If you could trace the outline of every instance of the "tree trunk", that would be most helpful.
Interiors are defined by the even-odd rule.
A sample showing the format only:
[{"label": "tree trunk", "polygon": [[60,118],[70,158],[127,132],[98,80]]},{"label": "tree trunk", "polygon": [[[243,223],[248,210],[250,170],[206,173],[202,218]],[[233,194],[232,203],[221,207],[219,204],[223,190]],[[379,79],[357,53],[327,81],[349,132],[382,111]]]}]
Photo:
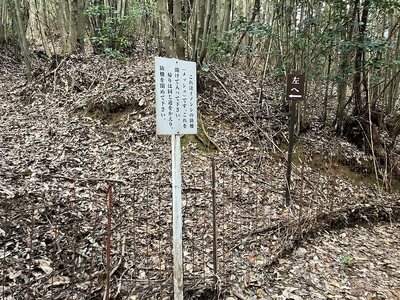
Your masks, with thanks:
[{"label": "tree trunk", "polygon": [[174,57],[180,59],[185,59],[186,55],[185,46],[185,37],[183,29],[182,8],[182,4],[181,0],[157,0],[158,10],[160,17],[161,34],[166,52],[167,57]]},{"label": "tree trunk", "polygon": [[42,45],[45,52],[48,58],[52,56],[51,55],[50,45],[47,33],[48,29],[47,13],[47,9],[45,4],[45,0],[36,0],[35,3],[37,15],[38,30],[40,34]]},{"label": "tree trunk", "polygon": [[[360,115],[365,110],[368,105],[366,102],[363,106],[362,92],[361,88],[363,77],[362,79],[363,70],[365,66],[365,51],[364,47],[366,26],[367,26],[368,16],[370,3],[369,0],[365,0],[363,5],[361,21],[358,24],[357,48],[356,52],[355,61],[355,72],[353,81],[354,105],[355,103],[353,115],[356,116]],[[355,4],[358,10],[359,4],[357,0]],[[368,93],[368,88],[366,88],[364,93]],[[364,99],[368,99],[367,94]],[[366,78],[363,79],[366,80]]]},{"label": "tree trunk", "polygon": [[[396,99],[398,98],[399,92],[400,80],[396,80],[396,75],[397,77],[399,72],[400,68],[398,64],[394,64],[391,70],[387,70],[388,76],[389,87],[388,88],[388,93],[385,93],[385,97],[387,98],[386,105],[386,109],[388,113],[392,113],[395,109]],[[400,30],[397,28],[397,39],[395,45],[394,54],[393,52],[388,55],[388,61],[390,59],[394,60],[400,58]],[[394,31],[398,23],[395,22],[395,18],[393,15],[391,22],[392,28],[392,32],[390,32],[389,37],[391,37],[394,33]]]},{"label": "tree trunk", "polygon": [[173,20],[175,31],[175,38],[176,42],[175,45],[175,49],[176,57],[179,59],[185,59],[185,43],[182,22],[182,9],[181,0],[173,0]]},{"label": "tree trunk", "polygon": [[223,26],[222,28],[223,34],[225,37],[225,38],[227,37],[227,33],[230,27],[231,18],[232,8],[232,0],[225,0],[224,9],[224,13]]},{"label": "tree trunk", "polygon": [[85,32],[86,18],[85,11],[86,9],[84,0],[78,0],[78,12],[77,29],[76,48],[78,52],[83,53],[85,52],[84,41]]},{"label": "tree trunk", "polygon": [[204,42],[202,39],[203,33],[205,29],[204,26],[205,15],[206,11],[205,7],[206,3],[205,1],[196,1],[195,8],[195,13],[194,32],[192,42],[193,47],[193,51],[192,60],[197,61],[202,48],[202,43]]},{"label": "tree trunk", "polygon": [[26,36],[27,29],[29,24],[30,12],[30,5],[29,0],[23,0],[19,3],[21,3],[21,16],[23,28]]},{"label": "tree trunk", "polygon": [[14,0],[14,9],[15,17],[16,25],[15,23],[18,33],[19,41],[23,56],[25,65],[25,72],[27,79],[28,82],[31,82],[32,78],[32,69],[31,62],[29,57],[29,53],[28,40],[27,42],[25,27],[22,19],[21,10],[22,9],[20,0]]},{"label": "tree trunk", "polygon": [[78,0],[69,0],[69,20],[67,45],[67,53],[73,53],[77,51],[78,23]]},{"label": "tree trunk", "polygon": [[232,64],[233,66],[236,62],[236,57],[241,44],[247,34],[251,28],[251,26],[254,22],[256,18],[260,11],[260,0],[255,0],[251,18],[248,23],[245,30],[240,37],[238,42],[233,52],[233,57]]},{"label": "tree trunk", "polygon": [[83,12],[84,10],[84,4],[82,0],[56,0],[57,20],[60,32],[61,38],[61,42],[62,52],[69,54],[84,50],[83,44],[84,26],[84,20],[85,16]]},{"label": "tree trunk", "polygon": [[3,0],[1,4],[0,5],[0,45],[6,42],[7,40],[7,22],[8,16],[7,18],[8,13],[7,6],[7,1],[9,0]]},{"label": "tree trunk", "polygon": [[[342,47],[340,50],[339,59],[339,67],[338,65],[339,72],[338,93],[337,99],[338,104],[336,118],[337,116],[336,130],[338,133],[342,133],[343,126],[345,114],[344,109],[345,109],[345,105],[347,90],[348,70],[350,66],[352,57],[352,53],[350,49]],[[356,20],[359,3],[359,0],[355,0],[352,13],[352,18],[345,23],[344,26],[346,29],[342,34],[342,40],[352,41],[353,37],[354,28],[354,24],[357,23]]]},{"label": "tree trunk", "polygon": [[158,7],[158,11],[160,16],[161,35],[165,49],[166,55],[168,57],[176,57],[172,35],[172,29],[171,22],[168,11],[167,0],[157,0]]},{"label": "tree trunk", "polygon": [[59,28],[61,43],[62,52],[67,54],[67,48],[68,34],[67,30],[68,26],[66,15],[66,5],[68,0],[56,0],[56,9],[57,21]]},{"label": "tree trunk", "polygon": [[330,79],[329,79],[331,71],[332,60],[332,56],[330,53],[328,56],[328,64],[326,68],[326,74],[327,80],[326,78],[326,83],[324,95],[324,104],[323,117],[323,121],[324,127],[326,126],[328,110],[328,96]]},{"label": "tree trunk", "polygon": [[199,58],[197,62],[198,62],[201,66],[205,57],[206,57],[208,44],[209,39],[208,37],[210,32],[210,28],[211,14],[212,10],[215,9],[215,1],[211,0],[207,0],[206,5],[206,14],[204,19],[203,34],[201,38],[202,40],[202,45]]}]

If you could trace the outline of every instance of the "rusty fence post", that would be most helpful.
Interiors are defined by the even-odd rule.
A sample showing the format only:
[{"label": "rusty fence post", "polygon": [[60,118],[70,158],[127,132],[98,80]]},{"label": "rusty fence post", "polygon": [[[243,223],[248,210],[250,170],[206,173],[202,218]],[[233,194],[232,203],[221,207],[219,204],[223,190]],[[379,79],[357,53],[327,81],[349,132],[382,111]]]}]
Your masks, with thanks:
[{"label": "rusty fence post", "polygon": [[111,183],[108,188],[107,211],[107,233],[106,254],[106,265],[106,291],[105,298],[106,300],[110,299],[110,291],[111,277],[110,279],[111,273],[111,239],[112,229],[111,225],[112,219],[112,192],[113,188]]},{"label": "rusty fence post", "polygon": [[212,161],[212,190],[213,212],[213,261],[214,283],[214,289],[215,297],[218,293],[218,270],[217,249],[217,211],[216,190],[216,184],[215,163],[215,159],[213,156]]}]

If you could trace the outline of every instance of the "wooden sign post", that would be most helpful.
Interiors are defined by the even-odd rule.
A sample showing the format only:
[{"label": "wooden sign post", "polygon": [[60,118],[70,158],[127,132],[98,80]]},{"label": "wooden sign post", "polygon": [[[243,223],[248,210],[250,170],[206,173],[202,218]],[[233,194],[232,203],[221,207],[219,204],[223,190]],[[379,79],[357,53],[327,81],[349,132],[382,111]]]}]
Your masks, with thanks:
[{"label": "wooden sign post", "polygon": [[174,279],[174,300],[183,300],[183,267],[182,244],[182,210],[181,187],[182,183],[181,174],[181,143],[180,138],[182,134],[197,134],[197,110],[196,63],[168,58],[156,57],[155,62],[156,102],[156,118],[157,134],[162,135],[171,135],[172,161],[172,183],[173,217],[173,255],[174,267],[173,271]]},{"label": "wooden sign post", "polygon": [[287,80],[286,93],[286,99],[291,102],[290,116],[289,135],[288,158],[287,170],[286,175],[286,185],[285,202],[286,206],[289,206],[291,201],[290,200],[291,196],[290,189],[291,177],[292,161],[294,141],[294,131],[296,116],[296,102],[304,99],[305,89],[305,74],[288,74]]}]

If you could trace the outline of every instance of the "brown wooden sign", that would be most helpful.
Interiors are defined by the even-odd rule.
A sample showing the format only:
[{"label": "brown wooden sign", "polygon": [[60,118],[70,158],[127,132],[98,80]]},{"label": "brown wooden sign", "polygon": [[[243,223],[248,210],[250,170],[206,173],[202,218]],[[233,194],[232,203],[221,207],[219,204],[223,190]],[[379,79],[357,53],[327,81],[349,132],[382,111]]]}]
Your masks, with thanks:
[{"label": "brown wooden sign", "polygon": [[304,100],[305,88],[305,75],[303,74],[288,74],[287,80],[286,99],[289,100]]}]

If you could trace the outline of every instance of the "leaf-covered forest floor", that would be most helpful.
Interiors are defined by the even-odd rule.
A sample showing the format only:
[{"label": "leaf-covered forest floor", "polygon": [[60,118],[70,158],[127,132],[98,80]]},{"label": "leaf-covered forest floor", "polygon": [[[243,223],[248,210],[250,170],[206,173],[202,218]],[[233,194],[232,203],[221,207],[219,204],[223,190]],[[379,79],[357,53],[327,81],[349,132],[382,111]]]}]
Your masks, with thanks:
[{"label": "leaf-covered forest floor", "polygon": [[[50,61],[36,59],[33,84],[25,84],[23,66],[5,57],[1,57],[0,98],[0,191],[3,198],[18,201],[25,195],[44,192],[54,187],[67,188],[71,180],[128,180],[143,172],[154,171],[161,165],[170,163],[170,139],[155,136],[154,57],[135,57],[122,62],[73,56],[54,58]],[[322,188],[316,184],[322,172],[336,172],[337,185],[333,188],[342,205],[328,215],[322,213],[298,226],[285,215],[283,206],[276,203],[276,222],[264,231],[279,227],[291,236],[290,243],[281,245],[272,262],[263,265],[263,274],[244,273],[246,278],[234,277],[225,283],[220,298],[232,299],[400,299],[400,226],[398,222],[400,209],[399,194],[379,191],[364,178],[350,172],[342,161],[369,160],[351,144],[327,131],[323,131],[311,113],[312,127],[298,138],[297,146],[307,153],[302,159],[307,161],[306,169],[313,184],[309,195]],[[284,145],[287,140],[288,115],[280,103],[282,86],[274,79],[264,82],[264,95],[259,102],[260,89],[257,78],[240,70],[214,66],[200,76],[199,111],[200,132],[196,138],[184,137],[184,166],[200,171],[210,156],[231,157],[233,162],[242,165],[261,156],[268,161],[267,180],[274,183],[275,177],[285,177],[285,156]],[[11,241],[2,241],[2,260],[8,255],[16,257],[26,250]],[[2,285],[12,287],[20,273],[16,263],[16,268],[3,270]],[[282,202],[284,191],[282,186],[277,186],[282,193],[269,198],[270,202]],[[6,228],[0,223],[0,240],[8,235]],[[20,295],[14,297],[10,291],[5,299],[26,299]],[[329,216],[332,228],[325,226]],[[44,178],[50,179],[45,185],[41,184]],[[20,222],[15,215],[12,224]],[[0,206],[0,212],[4,214],[5,206]],[[46,274],[46,266],[42,265],[42,271]],[[64,222],[68,224],[68,213]]]}]

